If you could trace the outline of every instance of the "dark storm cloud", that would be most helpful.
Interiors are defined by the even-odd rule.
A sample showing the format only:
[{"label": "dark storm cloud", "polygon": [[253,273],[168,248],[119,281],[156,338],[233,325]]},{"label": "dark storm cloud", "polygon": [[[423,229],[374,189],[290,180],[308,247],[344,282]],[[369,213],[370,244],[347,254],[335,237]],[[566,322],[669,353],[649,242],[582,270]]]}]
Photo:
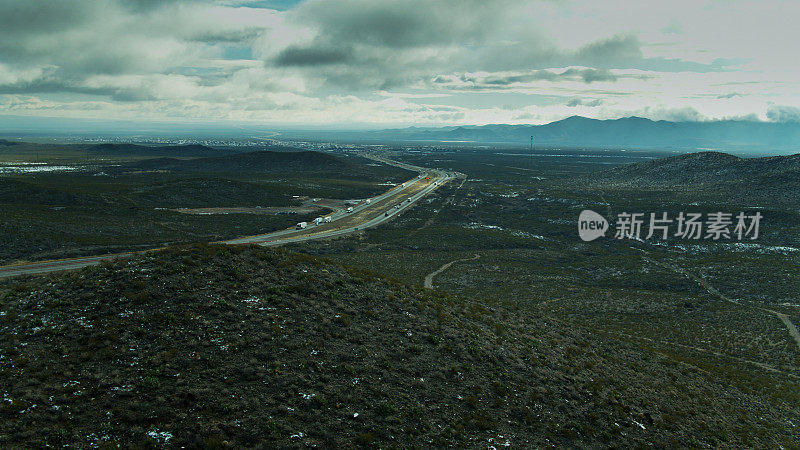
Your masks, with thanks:
[{"label": "dark storm cloud", "polygon": [[21,34],[25,36],[43,34],[56,32],[80,25],[88,20],[94,15],[91,2],[81,1],[70,2],[62,1],[47,2],[26,0],[3,0],[0,4],[0,35],[5,39],[13,39],[15,35]]},{"label": "dark storm cloud", "polygon": [[310,66],[325,65],[346,63],[352,60],[352,49],[341,47],[303,47],[291,46],[280,53],[276,59],[276,63],[280,66]]},{"label": "dark storm cloud", "polygon": [[658,57],[644,57],[641,49],[642,45],[638,37],[631,35],[616,35],[609,38],[599,40],[581,47],[567,58],[574,65],[581,65],[599,68],[635,69],[668,72],[710,72],[725,71],[731,66],[742,64],[746,60],[732,59],[716,59],[709,64],[699,63],[691,61]]},{"label": "dark storm cloud", "polygon": [[76,83],[56,78],[47,79],[46,77],[29,81],[0,85],[0,94],[26,94],[49,93],[60,93],[67,92],[98,95],[111,95],[115,93],[115,89],[103,88],[92,88],[83,86],[79,83]]},{"label": "dark storm cloud", "polygon": [[306,43],[291,45],[266,62],[279,67],[304,66],[314,70],[314,75],[333,88],[337,86],[352,89],[385,89],[426,78],[430,72],[461,65],[466,70],[466,54],[470,46],[480,47],[490,39],[490,34],[501,20],[510,1],[487,2],[478,0],[449,0],[433,2],[420,0],[397,2],[357,0],[336,1],[311,1],[303,4],[291,14],[294,21],[315,31],[315,37]]},{"label": "dark storm cloud", "polygon": [[[298,23],[314,28],[318,34],[314,40],[302,46],[291,46],[278,54],[273,61],[279,65],[328,65],[334,63],[348,63],[354,65],[373,64],[378,62],[388,63],[400,52],[449,46],[475,44],[483,41],[492,25],[497,19],[500,8],[506,1],[494,3],[475,0],[433,2],[417,0],[398,2],[355,0],[335,1],[310,1],[300,6],[293,16]],[[383,55],[380,62],[374,57],[379,53]]]},{"label": "dark storm cloud", "polygon": [[365,0],[346,0],[337,2],[323,1],[311,1],[301,5],[297,12],[301,21],[317,25],[321,35],[332,42],[353,42],[367,45],[398,49],[453,44],[466,44],[482,42],[501,16],[503,10],[510,2],[505,0],[490,2],[479,0],[445,0],[441,1],[411,0],[396,2]]},{"label": "dark storm cloud", "polygon": [[119,45],[120,36],[110,35],[99,36],[93,33],[103,21],[105,15],[116,15],[119,11],[119,4],[108,1],[57,1],[5,0],[0,3],[0,62],[6,63],[31,65],[38,63],[58,66],[64,68],[68,66],[77,67],[83,62],[97,66],[102,71],[117,71],[120,65],[126,65],[121,61],[103,61],[112,55],[115,45]]},{"label": "dark storm cloud", "polygon": [[597,67],[614,67],[642,59],[641,45],[637,37],[630,35],[619,35],[591,43],[577,50],[574,56],[575,59],[585,65]]},{"label": "dark storm cloud", "polygon": [[572,71],[576,72],[585,83],[590,83],[598,81],[615,81],[618,79],[614,74],[607,70],[587,69],[580,70],[574,69],[570,69],[564,73]]},{"label": "dark storm cloud", "polygon": [[14,83],[0,84],[0,94],[34,94],[65,93],[86,94],[100,96],[106,96],[115,101],[126,102],[149,100],[155,100],[159,98],[158,94],[152,90],[152,86],[137,84],[123,87],[119,86],[101,85],[94,86],[88,85],[80,78],[65,78],[57,71],[50,71],[35,79],[20,81]]},{"label": "dark storm cloud", "polygon": [[[42,1],[35,0],[0,0],[0,94],[73,93],[106,96],[118,101],[144,100],[169,96],[170,92],[157,93],[158,88],[171,89],[172,85],[163,82],[163,76],[180,75],[205,58],[218,58],[228,44],[243,46],[256,39],[263,30],[253,25],[223,26],[222,22],[195,12],[207,10],[211,2],[196,0],[156,1],[104,0]],[[218,80],[219,73],[201,68],[195,70],[196,77]],[[205,21],[196,24],[193,19],[199,18]],[[191,83],[180,81],[184,87]]]},{"label": "dark storm cloud", "polygon": [[[711,65],[673,59],[643,57],[641,41],[633,34],[620,34],[596,40],[576,49],[560,49],[548,38],[530,27],[521,26],[514,13],[524,2],[515,1],[489,2],[472,0],[431,2],[418,0],[399,2],[374,0],[312,1],[302,4],[291,14],[295,22],[312,30],[315,36],[301,44],[294,44],[267,59],[266,64],[281,67],[305,67],[330,90],[341,88],[368,90],[378,88],[389,88],[430,79],[431,73],[531,71],[539,69],[543,71],[518,78],[484,80],[487,86],[500,86],[535,80],[561,81],[578,79],[586,83],[617,80],[611,69],[629,69],[703,72],[724,70],[728,62],[718,61]],[[550,68],[582,66],[588,69],[571,69],[563,73],[542,70]],[[484,89],[485,85],[474,85],[472,89]]]},{"label": "dark storm cloud", "polygon": [[148,12],[157,9],[176,4],[193,4],[212,3],[212,0],[120,0],[121,5],[135,12]]}]

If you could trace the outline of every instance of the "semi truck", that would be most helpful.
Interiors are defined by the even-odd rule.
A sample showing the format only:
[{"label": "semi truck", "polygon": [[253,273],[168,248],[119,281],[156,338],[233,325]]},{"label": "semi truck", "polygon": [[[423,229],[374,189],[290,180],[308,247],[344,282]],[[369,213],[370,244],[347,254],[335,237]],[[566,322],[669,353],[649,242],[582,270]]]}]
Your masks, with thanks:
[{"label": "semi truck", "polygon": [[306,229],[308,224],[306,223],[308,222],[300,222],[296,224],[296,229],[300,230],[301,229]]},{"label": "semi truck", "polygon": [[314,222],[315,225],[320,225],[324,221],[323,217],[319,217],[315,218],[313,222]]},{"label": "semi truck", "polygon": [[328,223],[332,222],[332,217],[330,216],[328,216],[324,218],[324,223]]}]

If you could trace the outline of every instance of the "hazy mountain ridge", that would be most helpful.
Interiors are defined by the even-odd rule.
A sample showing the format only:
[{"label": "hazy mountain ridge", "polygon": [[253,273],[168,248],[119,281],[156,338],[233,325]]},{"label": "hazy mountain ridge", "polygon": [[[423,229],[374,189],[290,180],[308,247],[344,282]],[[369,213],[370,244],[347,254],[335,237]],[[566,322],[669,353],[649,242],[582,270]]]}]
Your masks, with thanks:
[{"label": "hazy mountain ridge", "polygon": [[782,150],[800,149],[800,124],[726,120],[703,122],[682,122],[654,121],[639,117],[631,117],[609,120],[592,119],[579,116],[573,116],[562,120],[542,125],[511,125],[503,124],[419,129],[415,128],[395,129],[373,132],[374,136],[403,140],[470,141],[492,143],[515,143],[523,145],[529,143],[532,135],[536,146],[549,145],[609,148],[616,147],[665,149],[669,148],[692,149],[712,148],[746,150]]}]

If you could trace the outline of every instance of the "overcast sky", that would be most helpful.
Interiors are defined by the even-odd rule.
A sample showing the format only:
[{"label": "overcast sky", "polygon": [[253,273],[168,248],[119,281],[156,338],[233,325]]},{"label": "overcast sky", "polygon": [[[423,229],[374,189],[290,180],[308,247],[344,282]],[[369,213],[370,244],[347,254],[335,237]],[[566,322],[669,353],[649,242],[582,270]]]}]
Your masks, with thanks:
[{"label": "overcast sky", "polygon": [[0,115],[133,119],[140,121],[248,121],[267,125],[370,124],[379,126],[508,123],[544,123],[574,115],[613,119],[633,115],[664,120],[709,120],[729,118],[777,121],[800,120],[800,61],[796,51],[800,36],[800,2],[789,0],[668,0],[548,0],[536,1],[436,0],[174,1],[150,0],[1,0],[0,5]]}]

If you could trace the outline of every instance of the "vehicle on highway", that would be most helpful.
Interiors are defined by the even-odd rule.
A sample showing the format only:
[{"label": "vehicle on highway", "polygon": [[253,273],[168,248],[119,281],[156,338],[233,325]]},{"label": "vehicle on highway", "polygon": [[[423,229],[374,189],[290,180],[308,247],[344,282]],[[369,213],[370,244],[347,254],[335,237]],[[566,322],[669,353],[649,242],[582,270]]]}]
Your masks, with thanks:
[{"label": "vehicle on highway", "polygon": [[385,215],[387,218],[390,214],[390,213],[388,210],[386,213],[385,211]]},{"label": "vehicle on highway", "polygon": [[347,213],[352,213],[353,211],[353,207],[348,207],[347,209]]},{"label": "vehicle on highway", "polygon": [[313,220],[315,221],[313,221],[315,225],[319,225],[322,224],[324,220],[323,217],[318,217]]},{"label": "vehicle on highway", "polygon": [[371,202],[371,199],[366,199],[365,203],[368,204],[372,203]]},{"label": "vehicle on highway", "polygon": [[296,229],[303,229],[307,228],[307,222],[300,222],[296,224]]},{"label": "vehicle on highway", "polygon": [[324,219],[324,223],[328,223],[332,222],[332,216],[326,216]]}]

